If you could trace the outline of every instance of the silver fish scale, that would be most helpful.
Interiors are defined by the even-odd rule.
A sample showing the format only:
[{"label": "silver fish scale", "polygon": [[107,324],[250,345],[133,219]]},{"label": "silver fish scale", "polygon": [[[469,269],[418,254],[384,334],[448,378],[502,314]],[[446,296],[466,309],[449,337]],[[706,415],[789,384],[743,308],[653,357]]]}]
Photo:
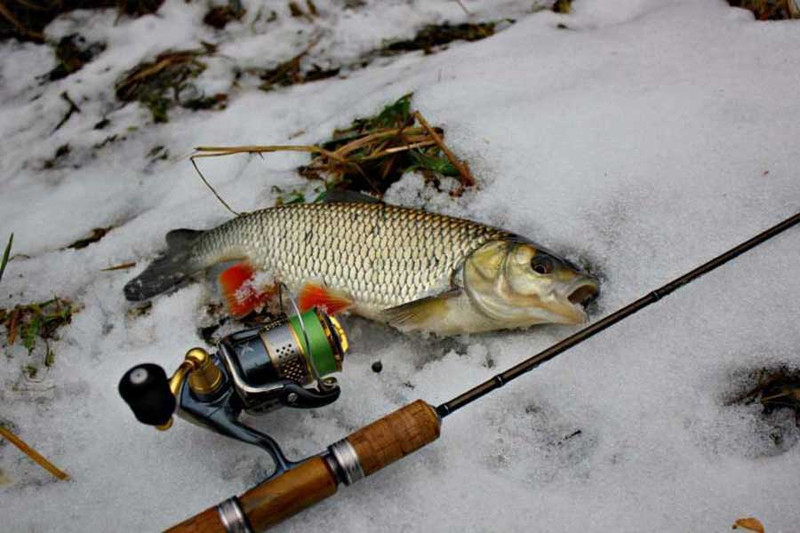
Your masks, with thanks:
[{"label": "silver fish scale", "polygon": [[352,203],[333,203],[284,206],[255,212],[239,217],[203,234],[194,250],[194,259],[205,266],[230,258],[246,257],[254,267],[273,275],[295,291],[307,281],[320,281],[328,287],[346,292],[360,305],[385,308],[402,304],[450,288],[452,274],[469,254],[487,241],[509,236],[506,232],[467,220],[384,204]]}]

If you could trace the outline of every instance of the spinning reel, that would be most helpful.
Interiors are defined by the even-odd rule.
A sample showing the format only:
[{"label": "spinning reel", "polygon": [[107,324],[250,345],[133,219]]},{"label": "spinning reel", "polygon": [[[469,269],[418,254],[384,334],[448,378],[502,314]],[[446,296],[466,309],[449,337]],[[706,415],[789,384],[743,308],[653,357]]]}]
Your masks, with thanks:
[{"label": "spinning reel", "polygon": [[165,430],[171,427],[174,413],[222,434],[259,447],[269,453],[275,464],[274,477],[297,464],[286,458],[279,445],[269,436],[239,421],[240,413],[261,414],[280,407],[313,408],[330,404],[340,396],[340,389],[336,380],[328,375],[341,370],[344,354],[348,348],[348,340],[340,324],[335,318],[316,308],[300,313],[295,307],[297,314],[228,335],[218,343],[218,352],[212,355],[201,348],[191,348],[174,374],[168,379],[163,368],[154,364],[141,364],[127,371],[119,383],[119,391],[140,422]]}]

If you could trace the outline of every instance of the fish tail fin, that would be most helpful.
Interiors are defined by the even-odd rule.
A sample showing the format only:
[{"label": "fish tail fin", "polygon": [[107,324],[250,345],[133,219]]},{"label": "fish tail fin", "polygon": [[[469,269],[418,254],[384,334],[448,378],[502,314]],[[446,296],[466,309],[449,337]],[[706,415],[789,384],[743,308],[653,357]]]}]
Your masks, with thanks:
[{"label": "fish tail fin", "polygon": [[138,276],[126,284],[124,288],[125,297],[129,301],[142,301],[182,285],[195,273],[203,267],[192,259],[192,248],[198,237],[204,233],[203,231],[184,229],[169,231],[166,237],[168,248],[162,255],[157,258]]}]

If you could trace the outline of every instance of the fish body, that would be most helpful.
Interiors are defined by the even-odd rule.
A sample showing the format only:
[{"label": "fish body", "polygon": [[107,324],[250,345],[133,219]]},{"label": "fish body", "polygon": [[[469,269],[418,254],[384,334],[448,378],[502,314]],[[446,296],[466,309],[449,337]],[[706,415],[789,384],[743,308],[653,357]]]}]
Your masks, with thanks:
[{"label": "fish body", "polygon": [[[473,221],[379,203],[325,203],[283,206],[245,214],[208,231],[178,230],[167,235],[169,250],[124,289],[129,300],[143,300],[179,284],[194,273],[223,262],[240,261],[284,284],[309,305],[336,302],[335,307],[406,330],[429,330],[443,335],[529,326],[541,322],[579,323],[587,318],[580,303],[568,300],[579,289],[591,297],[597,294],[597,282],[568,263],[517,235]],[[548,272],[537,274],[531,265],[535,257],[547,265]],[[538,293],[544,281],[548,291]]]}]

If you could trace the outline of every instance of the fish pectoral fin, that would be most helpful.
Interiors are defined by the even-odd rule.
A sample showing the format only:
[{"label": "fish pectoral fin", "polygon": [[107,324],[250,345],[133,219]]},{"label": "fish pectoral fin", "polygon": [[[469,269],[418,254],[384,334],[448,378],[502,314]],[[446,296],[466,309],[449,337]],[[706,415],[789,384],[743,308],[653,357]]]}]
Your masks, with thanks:
[{"label": "fish pectoral fin", "polygon": [[218,279],[221,292],[226,302],[229,313],[236,318],[243,317],[267,303],[273,290],[254,286],[255,271],[252,266],[245,262],[238,262],[229,267],[219,274]]},{"label": "fish pectoral fin", "polygon": [[449,303],[458,298],[464,293],[461,289],[455,289],[432,296],[423,298],[404,304],[384,310],[382,316],[386,323],[401,330],[415,330],[419,329],[436,330],[436,322],[447,317],[450,311]]},{"label": "fish pectoral fin", "polygon": [[307,282],[301,289],[298,294],[298,305],[302,313],[314,307],[320,308],[331,314],[335,314],[344,311],[353,306],[354,302],[349,296],[342,292],[334,290],[317,283],[311,282]]}]

